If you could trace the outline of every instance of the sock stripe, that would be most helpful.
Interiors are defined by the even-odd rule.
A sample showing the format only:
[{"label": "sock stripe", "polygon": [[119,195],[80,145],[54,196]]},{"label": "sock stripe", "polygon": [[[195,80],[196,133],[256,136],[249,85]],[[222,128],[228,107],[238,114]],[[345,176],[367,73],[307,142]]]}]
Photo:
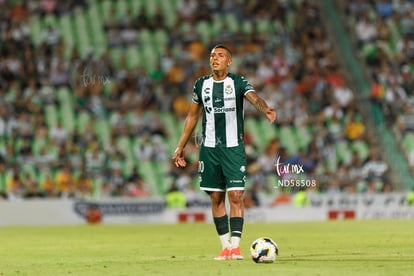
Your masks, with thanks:
[{"label": "sock stripe", "polygon": [[244,219],[241,217],[231,217],[230,220],[230,228],[232,235],[232,236],[241,237],[243,229]]}]

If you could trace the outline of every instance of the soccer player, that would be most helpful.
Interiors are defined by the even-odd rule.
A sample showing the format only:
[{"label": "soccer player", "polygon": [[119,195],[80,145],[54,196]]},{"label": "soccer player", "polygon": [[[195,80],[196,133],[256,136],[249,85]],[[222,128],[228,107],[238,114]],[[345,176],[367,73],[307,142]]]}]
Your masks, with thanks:
[{"label": "soccer player", "polygon": [[[222,250],[219,256],[215,257],[216,260],[226,260],[230,259],[237,260],[243,259],[239,245],[242,233],[244,220],[244,211],[243,198],[246,174],[246,157],[243,137],[244,133],[243,103],[245,98],[258,110],[263,113],[272,124],[276,119],[276,112],[262,98],[258,96],[250,83],[244,77],[229,72],[229,67],[232,63],[232,53],[225,45],[216,45],[210,52],[210,65],[212,74],[197,79],[194,85],[191,104],[185,121],[184,128],[173,156],[173,162],[178,167],[185,167],[184,149],[196,126],[199,118],[202,113],[202,141],[200,147],[198,170],[200,174],[200,189],[206,191],[211,199],[213,220],[222,245]],[[229,218],[227,212],[225,202],[227,194],[230,206]]]}]

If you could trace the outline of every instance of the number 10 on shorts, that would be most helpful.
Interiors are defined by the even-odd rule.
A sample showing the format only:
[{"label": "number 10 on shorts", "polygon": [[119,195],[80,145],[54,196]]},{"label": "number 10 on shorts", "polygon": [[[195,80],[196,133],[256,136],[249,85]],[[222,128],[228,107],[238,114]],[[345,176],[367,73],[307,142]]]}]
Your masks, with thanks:
[{"label": "number 10 on shorts", "polygon": [[200,173],[204,172],[204,162],[202,161],[198,161],[198,172]]}]

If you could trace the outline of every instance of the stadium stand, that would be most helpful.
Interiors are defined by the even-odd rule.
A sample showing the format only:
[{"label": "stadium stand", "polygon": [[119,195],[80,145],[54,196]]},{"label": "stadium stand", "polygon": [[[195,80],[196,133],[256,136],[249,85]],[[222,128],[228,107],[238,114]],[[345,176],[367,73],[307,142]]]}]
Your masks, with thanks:
[{"label": "stadium stand", "polygon": [[[278,180],[315,180],[317,184],[313,189],[323,192],[381,192],[391,185],[388,166],[370,142],[369,127],[353,101],[353,93],[347,85],[320,16],[318,6],[311,1],[249,1],[249,5],[236,5],[231,1],[224,1],[226,7],[218,7],[220,1],[172,0],[66,1],[64,5],[55,1],[1,1],[0,120],[0,190],[8,199],[30,197],[87,197],[164,195],[173,183],[184,189],[197,183],[197,138],[187,148],[190,166],[182,171],[171,166],[170,158],[182,127],[192,84],[197,77],[209,73],[207,58],[210,47],[217,43],[225,43],[234,50],[233,70],[246,76],[263,96],[273,104],[278,112],[278,125],[271,126],[246,104],[246,141],[250,170],[249,185],[258,184],[265,193],[275,193]],[[264,158],[266,148],[274,139],[278,140],[269,164],[273,167],[278,156],[286,164],[299,164],[306,169],[300,175],[293,172],[280,175],[259,165],[257,160]],[[404,148],[412,154],[414,145],[413,134],[403,132]],[[34,178],[38,193],[33,193],[28,174]],[[401,129],[407,126],[406,120],[400,118]],[[374,180],[375,188],[369,185]],[[349,101],[343,101],[346,94]]]},{"label": "stadium stand", "polygon": [[[384,114],[386,127],[391,129],[401,149],[412,172],[414,168],[413,158],[414,154],[413,143],[414,101],[413,94],[414,90],[413,77],[414,38],[412,28],[413,24],[412,1],[349,1],[341,6],[343,14],[347,17],[346,24],[355,38],[355,47],[358,53],[367,69],[368,75],[371,85],[369,93],[372,103]],[[369,37],[363,37],[369,33]]]}]

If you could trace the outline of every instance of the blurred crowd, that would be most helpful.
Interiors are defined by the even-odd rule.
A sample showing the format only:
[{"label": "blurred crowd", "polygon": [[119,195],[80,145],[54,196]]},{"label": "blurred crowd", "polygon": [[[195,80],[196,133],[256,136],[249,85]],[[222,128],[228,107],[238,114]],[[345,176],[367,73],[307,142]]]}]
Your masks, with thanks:
[{"label": "blurred crowd", "polygon": [[[257,90],[278,112],[277,128],[290,127],[295,130],[305,128],[310,132],[309,141],[300,144],[295,152],[288,152],[285,141],[276,136],[271,139],[255,139],[252,133],[246,132],[249,181],[247,194],[297,191],[300,187],[277,188],[277,180],[307,179],[316,181],[317,185],[311,190],[330,193],[385,192],[392,190],[387,163],[383,161],[380,150],[369,143],[370,133],[354,103],[354,93],[347,85],[320,16],[318,7],[311,1],[176,0],[177,19],[171,27],[163,23],[163,14],[157,11],[152,18],[140,10],[135,17],[128,14],[108,18],[103,25],[108,41],[108,48],[101,56],[91,51],[82,57],[76,48],[71,49],[69,57],[65,56],[66,47],[57,26],[48,25],[44,28],[41,44],[35,46],[30,37],[29,17],[69,14],[74,7],[88,9],[88,1],[66,1],[66,5],[57,5],[57,1],[29,1],[17,0],[12,4],[7,1],[0,1],[0,159],[0,192],[4,198],[55,197],[122,196],[146,197],[154,194],[156,184],[143,177],[141,162],[152,161],[169,164],[171,150],[167,145],[172,135],[160,117],[160,112],[171,112],[177,127],[183,121],[188,107],[193,83],[199,77],[209,73],[208,50],[216,43],[225,43],[234,53],[232,71],[246,76]],[[110,54],[113,47],[124,47],[137,42],[133,34],[145,30],[154,31],[160,28],[168,30],[168,45],[153,68],[128,68],[126,55],[121,55],[115,66]],[[197,169],[196,162],[196,141],[188,147],[190,164],[187,169],[170,168],[164,176],[171,180],[170,191],[181,190],[193,196]],[[233,14],[239,23],[248,21],[251,30],[234,30],[223,24],[215,36],[204,42],[192,26],[201,21],[211,25],[215,23],[212,15],[224,16]],[[60,115],[54,124],[48,120],[48,110],[61,110],[65,103],[61,98],[66,92],[72,100],[76,120],[84,123],[72,129],[65,128],[65,117]],[[276,174],[275,165],[278,159],[281,163],[299,165],[305,169],[300,175],[288,172],[281,175]],[[133,148],[133,164],[125,169],[126,153],[120,146],[121,139],[139,141]],[[108,123],[109,141],[103,140],[96,125],[103,120]],[[251,106],[246,105],[246,118],[262,118]],[[337,149],[344,145],[360,145],[364,148],[347,148],[342,157]],[[263,31],[258,23],[263,19],[272,27]],[[355,14],[353,1],[349,1],[349,13]],[[184,24],[191,28],[180,28]]]},{"label": "blurred crowd", "polygon": [[414,168],[414,150],[413,146],[414,140],[414,88],[414,2],[410,0],[399,0],[393,1],[389,0],[373,1],[364,0],[360,1],[354,0],[348,0],[343,5],[343,12],[347,15],[349,28],[355,35],[355,43],[361,57],[369,69],[372,84],[370,93],[371,99],[384,113],[387,126],[394,131],[397,141],[402,142],[402,148],[405,152],[410,166]]}]

